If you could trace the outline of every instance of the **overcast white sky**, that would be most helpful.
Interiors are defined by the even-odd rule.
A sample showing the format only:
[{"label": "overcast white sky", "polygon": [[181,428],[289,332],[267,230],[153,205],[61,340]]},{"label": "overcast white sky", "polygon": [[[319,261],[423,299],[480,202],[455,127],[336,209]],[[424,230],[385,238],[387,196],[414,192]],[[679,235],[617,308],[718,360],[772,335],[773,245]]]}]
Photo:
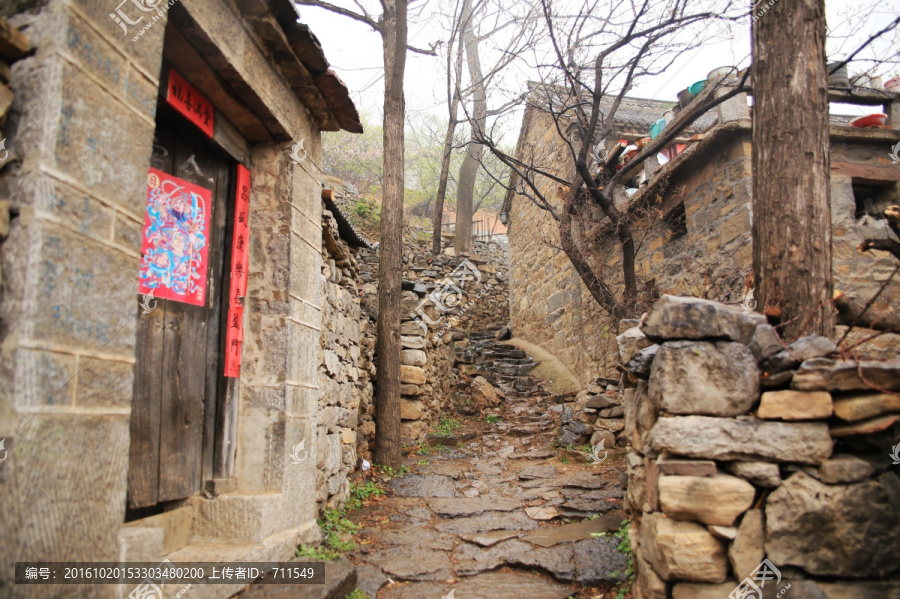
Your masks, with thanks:
[{"label": "overcast white sky", "polygon": [[[301,20],[308,23],[320,40],[331,65],[348,86],[361,112],[380,122],[383,100],[383,74],[381,37],[363,24],[316,7],[300,6]],[[678,91],[699,80],[705,79],[708,72],[717,67],[731,65],[748,66],[750,51],[750,31],[748,26],[733,28],[732,39],[701,47],[685,55],[663,74],[643,81],[628,95],[636,97],[675,100]],[[844,55],[874,31],[884,27],[900,13],[900,0],[832,0],[826,4],[829,30],[836,30],[850,36],[842,54],[834,43],[828,49],[830,57]],[[405,81],[408,120],[425,111],[445,117],[445,76],[442,59],[409,53]],[[440,27],[434,21],[423,24],[410,23],[409,42],[413,46],[426,47],[441,37]],[[879,50],[900,46],[900,33],[895,31],[882,38]],[[849,114],[866,114],[869,107],[841,107],[838,112]],[[523,71],[516,75],[524,81],[537,78],[535,74]],[[356,9],[349,0],[334,0],[336,4]],[[900,70],[900,66],[895,65],[883,74],[890,75]],[[507,126],[513,130],[513,142],[519,125],[514,122]],[[872,9],[862,10],[858,8],[862,4],[871,5]],[[378,14],[377,3],[371,9]],[[441,0],[427,0],[431,5]],[[855,72],[851,64],[851,75]]]}]

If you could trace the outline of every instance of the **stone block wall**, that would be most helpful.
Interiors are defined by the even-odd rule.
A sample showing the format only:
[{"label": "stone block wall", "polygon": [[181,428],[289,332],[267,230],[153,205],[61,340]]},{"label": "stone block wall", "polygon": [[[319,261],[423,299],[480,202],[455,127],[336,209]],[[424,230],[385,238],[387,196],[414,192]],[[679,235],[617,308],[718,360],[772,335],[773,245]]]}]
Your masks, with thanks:
[{"label": "stone block wall", "polygon": [[[647,310],[661,293],[680,294],[707,298],[737,305],[751,289],[752,255],[751,224],[752,175],[749,119],[717,125],[658,172],[647,185],[620,206],[635,218],[636,265],[639,299],[635,317]],[[511,320],[517,334],[555,354],[586,383],[597,376],[613,376],[617,351],[613,340],[618,324],[599,308],[559,246],[557,226],[550,215],[522,196],[515,196],[510,207],[510,280]],[[899,202],[900,169],[890,165],[889,142],[896,139],[896,132],[831,127],[831,189],[835,288],[865,303],[887,278],[897,262],[885,252],[858,253],[857,246],[865,238],[891,236],[877,213],[889,204]],[[518,151],[521,156],[539,156],[541,167],[564,178],[570,174],[562,171],[567,158],[552,121],[537,111],[526,116]],[[621,254],[617,241],[599,213],[583,226],[582,235],[594,241],[595,267],[618,296],[622,290]],[[899,336],[885,335],[859,348],[867,355],[882,356],[900,341]],[[894,281],[880,297],[878,308],[900,309],[900,280]],[[544,196],[560,203],[559,183],[541,177],[537,180]],[[853,333],[851,343],[862,337]]]},{"label": "stone block wall", "polygon": [[662,296],[639,328],[629,330],[629,337],[642,339],[628,362],[630,387],[625,393],[625,433],[629,444],[626,507],[632,518],[629,534],[637,571],[635,599],[727,597],[739,586],[754,597],[854,597],[888,597],[900,592],[900,566],[893,557],[900,548],[900,479],[890,453],[900,440],[900,358],[863,362],[842,359],[833,341],[810,335],[786,346],[762,317],[707,300]]}]

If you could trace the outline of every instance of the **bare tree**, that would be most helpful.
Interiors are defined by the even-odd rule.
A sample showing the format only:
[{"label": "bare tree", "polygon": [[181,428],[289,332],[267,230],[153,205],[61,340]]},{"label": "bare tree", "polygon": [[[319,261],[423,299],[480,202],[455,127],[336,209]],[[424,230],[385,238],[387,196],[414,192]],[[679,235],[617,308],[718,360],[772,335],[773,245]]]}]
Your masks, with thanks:
[{"label": "bare tree", "polygon": [[376,18],[369,14],[359,2],[355,3],[361,12],[357,12],[318,0],[298,0],[299,4],[317,6],[366,24],[382,36],[385,73],[384,118],[383,190],[379,274],[379,316],[377,324],[376,354],[377,384],[375,403],[376,434],[373,456],[376,462],[393,467],[400,466],[400,359],[402,235],[404,184],[404,131],[405,109],[403,85],[407,50],[433,55],[435,50],[424,50],[407,46],[407,0],[381,0],[382,14]]},{"label": "bare tree", "polygon": [[[634,214],[621,212],[614,196],[637,166],[672,142],[695,119],[718,104],[746,91],[746,74],[725,93],[711,86],[674,120],[654,142],[645,147],[623,170],[616,170],[620,153],[607,156],[600,146],[616,129],[616,115],[626,94],[640,78],[661,73],[684,52],[716,34],[712,23],[733,21],[741,17],[741,10],[731,2],[704,4],[700,10],[693,9],[696,4],[678,0],[643,0],[602,5],[596,0],[587,0],[572,9],[555,14],[549,0],[540,0],[543,19],[550,38],[551,51],[543,65],[542,81],[535,86],[528,109],[549,113],[569,160],[567,172],[558,175],[532,158],[512,157],[500,151],[490,132],[480,131],[480,140],[512,170],[510,186],[545,211],[557,222],[561,247],[597,303],[616,319],[633,316],[638,294],[635,266]],[[605,229],[616,238],[622,255],[624,291],[619,298],[602,276],[602,268],[595,259],[592,235],[599,228],[591,216],[598,208],[609,226]],[[549,197],[538,182],[545,177],[559,184],[559,197]]]}]

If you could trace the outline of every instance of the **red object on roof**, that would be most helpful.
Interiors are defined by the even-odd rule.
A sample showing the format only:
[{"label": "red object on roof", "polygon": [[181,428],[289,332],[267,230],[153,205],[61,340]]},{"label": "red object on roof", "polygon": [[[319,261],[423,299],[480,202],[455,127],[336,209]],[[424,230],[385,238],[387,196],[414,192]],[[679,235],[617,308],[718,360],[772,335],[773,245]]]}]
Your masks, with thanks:
[{"label": "red object on roof", "polygon": [[860,117],[850,121],[849,125],[853,127],[863,128],[868,127],[879,127],[883,125],[887,117],[887,114],[875,113],[866,116]]}]

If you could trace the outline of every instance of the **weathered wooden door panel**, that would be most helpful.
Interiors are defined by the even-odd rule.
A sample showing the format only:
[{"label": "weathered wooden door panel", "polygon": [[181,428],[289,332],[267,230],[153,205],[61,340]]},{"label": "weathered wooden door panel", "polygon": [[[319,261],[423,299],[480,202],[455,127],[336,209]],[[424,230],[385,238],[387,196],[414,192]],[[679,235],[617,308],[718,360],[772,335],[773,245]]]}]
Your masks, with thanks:
[{"label": "weathered wooden door panel", "polygon": [[204,478],[211,477],[217,399],[222,382],[219,346],[226,222],[231,184],[231,164],[214,152],[208,141],[180,117],[170,113],[163,105],[158,121],[151,166],[210,190],[213,204],[208,207],[209,221],[207,288],[205,304],[201,306],[157,299],[158,307],[148,315],[142,315],[138,330],[133,409],[131,422],[132,438],[129,473],[129,505],[134,508],[187,497],[201,489]]}]

